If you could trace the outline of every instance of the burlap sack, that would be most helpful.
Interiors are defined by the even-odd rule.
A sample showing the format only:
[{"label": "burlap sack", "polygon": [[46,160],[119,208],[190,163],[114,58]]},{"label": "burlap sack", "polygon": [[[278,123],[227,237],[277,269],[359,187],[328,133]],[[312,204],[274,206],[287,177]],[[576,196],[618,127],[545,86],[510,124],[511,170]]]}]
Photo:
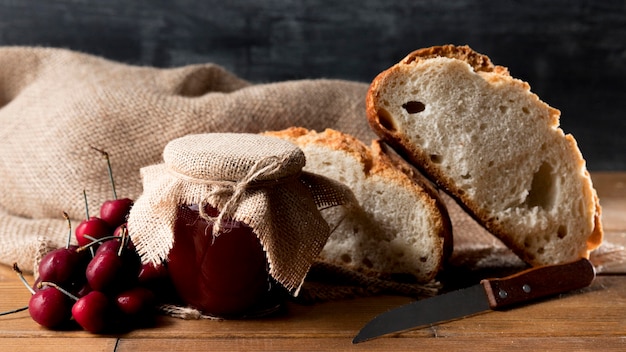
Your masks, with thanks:
[{"label": "burlap sack", "polygon": [[[348,208],[357,204],[352,192],[344,185],[330,179],[302,171],[306,161],[304,154],[298,147],[281,139],[253,134],[227,133],[191,134],[168,142],[163,154],[163,163],[142,168],[144,192],[135,203],[128,219],[128,230],[143,260],[157,263],[166,260],[174,242],[174,231],[179,205],[199,205],[200,216],[213,223],[213,236],[223,236],[220,224],[232,220],[243,222],[252,229],[259,239],[267,256],[270,275],[293,295],[297,295],[306,275],[324,246],[330,234],[330,227],[319,211],[327,207],[344,205]],[[207,204],[219,211],[219,216],[212,217],[202,211]]]},{"label": "burlap sack", "polygon": [[287,128],[294,125],[320,130],[330,126],[367,140],[373,137],[364,119],[364,100],[367,84],[334,80],[305,80],[253,85],[212,64],[196,65],[167,69],[131,66],[75,52],[59,49],[19,47],[0,48],[0,237],[0,262],[7,264],[17,263],[26,270],[33,268],[37,253],[64,245],[67,236],[67,225],[61,213],[65,210],[76,224],[86,216],[82,192],[86,190],[92,215],[98,215],[97,207],[112,195],[105,162],[91,146],[107,151],[110,155],[118,196],[136,199],[142,192],[139,168],[160,162],[163,149],[170,140],[192,133],[215,132],[257,132]]}]

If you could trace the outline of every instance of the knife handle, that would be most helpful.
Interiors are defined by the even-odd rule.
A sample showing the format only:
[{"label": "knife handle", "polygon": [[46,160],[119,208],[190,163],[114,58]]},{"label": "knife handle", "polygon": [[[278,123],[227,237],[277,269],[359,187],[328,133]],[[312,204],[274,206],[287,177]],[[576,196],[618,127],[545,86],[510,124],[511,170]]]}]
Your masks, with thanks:
[{"label": "knife handle", "polygon": [[591,263],[586,258],[582,258],[573,262],[562,264],[544,266],[532,268],[526,270],[507,277],[494,279],[485,279],[481,281],[487,295],[489,303],[490,309],[499,309],[529,301],[589,286],[595,277],[595,269]]}]

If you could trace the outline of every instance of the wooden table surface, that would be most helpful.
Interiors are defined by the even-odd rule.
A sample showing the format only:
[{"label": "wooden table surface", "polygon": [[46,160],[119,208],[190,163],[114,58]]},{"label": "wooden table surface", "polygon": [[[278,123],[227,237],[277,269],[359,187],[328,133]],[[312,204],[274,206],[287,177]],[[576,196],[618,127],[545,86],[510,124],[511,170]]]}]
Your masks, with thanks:
[{"label": "wooden table surface", "polygon": [[[388,309],[410,301],[407,297],[385,296],[361,298],[311,305],[288,304],[284,313],[270,318],[242,321],[183,320],[162,316],[155,327],[140,329],[121,335],[95,335],[82,331],[51,331],[41,327],[32,321],[27,311],[0,317],[0,351],[201,351],[319,351],[370,350],[393,351],[399,350],[450,351],[580,351],[585,350],[626,351],[626,265],[614,265],[601,272],[590,287],[529,305],[506,311],[489,312],[400,334],[388,336],[354,345],[350,341],[363,325],[376,315]],[[626,172],[621,173],[593,173],[594,184],[600,196],[607,241],[615,245],[626,245]],[[26,305],[30,295],[8,266],[0,266],[0,312]]]}]

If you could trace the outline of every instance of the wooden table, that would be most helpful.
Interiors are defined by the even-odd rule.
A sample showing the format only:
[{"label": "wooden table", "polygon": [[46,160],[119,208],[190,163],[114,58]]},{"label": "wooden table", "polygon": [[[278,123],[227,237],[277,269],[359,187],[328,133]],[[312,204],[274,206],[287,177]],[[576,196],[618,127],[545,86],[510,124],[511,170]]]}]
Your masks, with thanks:
[{"label": "wooden table", "polygon": [[[83,331],[52,331],[44,329],[32,321],[27,311],[0,317],[0,351],[159,351],[231,351],[240,350],[295,351],[319,351],[370,350],[393,351],[397,350],[452,351],[578,351],[583,350],[626,351],[626,265],[616,265],[601,273],[589,288],[508,311],[479,314],[459,320],[353,345],[350,342],[362,325],[379,313],[409,301],[406,297],[385,296],[361,298],[306,306],[289,303],[284,314],[260,320],[236,321],[183,320],[160,316],[156,327],[136,330],[122,335],[93,335]],[[603,218],[607,241],[617,245],[626,245],[626,173],[594,173],[592,176],[603,206]],[[27,304],[29,295],[10,268],[0,265],[0,312]]]}]

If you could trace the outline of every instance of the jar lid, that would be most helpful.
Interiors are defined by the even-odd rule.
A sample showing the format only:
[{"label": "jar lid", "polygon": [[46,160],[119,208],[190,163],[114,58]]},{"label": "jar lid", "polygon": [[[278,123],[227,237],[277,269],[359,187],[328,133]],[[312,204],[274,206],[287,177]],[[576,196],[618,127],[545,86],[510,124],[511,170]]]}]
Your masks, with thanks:
[{"label": "jar lid", "polygon": [[285,140],[254,134],[230,133],[191,134],[171,141],[164,149],[163,158],[166,165],[174,171],[183,175],[201,180],[230,181],[237,181],[245,178],[253,167],[261,169],[271,163],[280,162],[279,167],[268,169],[255,178],[260,181],[284,178],[299,173],[305,164],[305,155],[297,146]]}]

